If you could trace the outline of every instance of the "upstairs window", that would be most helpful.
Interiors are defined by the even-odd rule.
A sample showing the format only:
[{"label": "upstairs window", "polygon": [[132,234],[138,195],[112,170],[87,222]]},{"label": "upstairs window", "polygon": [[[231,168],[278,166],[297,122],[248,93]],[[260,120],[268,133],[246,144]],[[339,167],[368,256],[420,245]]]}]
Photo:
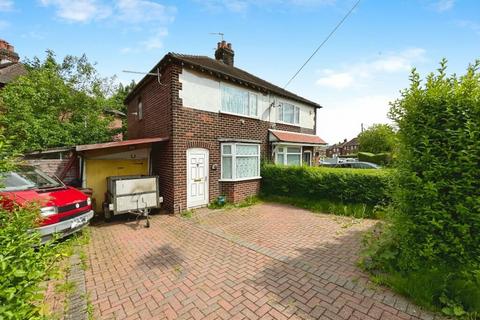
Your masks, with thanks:
[{"label": "upstairs window", "polygon": [[248,91],[227,86],[223,85],[221,87],[221,111],[229,113],[254,117],[258,117],[258,96],[253,93],[249,93]]},{"label": "upstairs window", "polygon": [[137,106],[137,114],[138,120],[142,120],[143,118],[143,105],[141,100],[139,100]]},{"label": "upstairs window", "polygon": [[251,144],[227,143],[221,145],[221,154],[222,158],[221,163],[221,174],[222,180],[243,180],[256,178],[260,178],[260,145],[256,144]]},{"label": "upstairs window", "polygon": [[292,105],[294,104],[287,103],[283,103],[278,107],[277,112],[277,119],[278,121],[290,124],[298,125],[299,123],[299,118],[300,112],[299,107]]}]

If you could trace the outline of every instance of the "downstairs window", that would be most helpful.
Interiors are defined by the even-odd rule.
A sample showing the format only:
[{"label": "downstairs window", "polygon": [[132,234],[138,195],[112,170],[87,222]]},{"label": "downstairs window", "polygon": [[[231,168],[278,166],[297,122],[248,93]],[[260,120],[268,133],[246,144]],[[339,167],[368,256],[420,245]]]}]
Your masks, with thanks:
[{"label": "downstairs window", "polygon": [[260,178],[260,145],[256,144],[230,143],[225,143],[221,145],[221,179],[233,181]]},{"label": "downstairs window", "polygon": [[302,149],[301,147],[293,146],[279,146],[276,148],[275,155],[275,162],[276,164],[287,165],[301,165]]}]

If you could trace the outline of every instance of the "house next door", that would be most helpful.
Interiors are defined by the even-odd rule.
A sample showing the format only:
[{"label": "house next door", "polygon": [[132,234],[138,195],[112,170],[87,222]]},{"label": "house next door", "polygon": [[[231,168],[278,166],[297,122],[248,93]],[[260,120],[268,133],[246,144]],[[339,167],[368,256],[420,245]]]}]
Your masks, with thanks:
[{"label": "house next door", "polygon": [[208,204],[209,198],[208,184],[209,166],[208,162],[209,158],[209,150],[198,148],[187,149],[187,207],[189,208],[203,206]]}]

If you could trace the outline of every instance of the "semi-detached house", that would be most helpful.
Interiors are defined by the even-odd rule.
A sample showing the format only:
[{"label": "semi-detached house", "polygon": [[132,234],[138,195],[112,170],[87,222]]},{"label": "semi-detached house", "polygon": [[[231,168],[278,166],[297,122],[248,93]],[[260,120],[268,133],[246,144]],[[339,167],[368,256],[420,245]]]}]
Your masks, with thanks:
[{"label": "semi-detached house", "polygon": [[208,204],[220,195],[226,195],[229,201],[237,202],[260,191],[260,164],[263,159],[286,165],[311,165],[314,157],[314,147],[325,145],[324,141],[316,135],[316,116],[320,105],[274,85],[234,66],[234,52],[230,44],[218,42],[215,59],[209,57],[169,53],[150,71],[160,76],[146,75],[127,97],[125,102],[128,106],[128,139],[153,138],[163,138],[161,142],[153,144],[150,159],[150,172],[160,176],[160,192],[164,199],[164,207],[170,211],[179,211]]}]

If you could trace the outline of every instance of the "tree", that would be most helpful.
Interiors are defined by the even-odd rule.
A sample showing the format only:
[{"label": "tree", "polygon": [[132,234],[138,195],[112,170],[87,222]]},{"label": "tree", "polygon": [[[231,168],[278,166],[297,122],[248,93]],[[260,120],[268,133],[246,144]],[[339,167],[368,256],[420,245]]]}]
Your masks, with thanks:
[{"label": "tree", "polygon": [[66,56],[61,63],[57,61],[55,55],[52,51],[47,51],[46,58],[42,61],[37,58],[25,62],[29,74],[20,77],[2,89],[0,93],[0,127],[4,128],[4,134],[13,138],[12,147],[21,152],[61,146],[68,146],[109,141],[113,134],[108,126],[112,117],[103,113],[106,108],[122,109],[123,103],[111,98],[117,91],[113,78],[101,78],[93,64],[89,62],[85,55],[80,57]]},{"label": "tree", "polygon": [[446,75],[446,61],[442,60],[437,73],[428,75],[423,84],[417,71],[412,71],[410,87],[402,92],[401,98],[392,104],[390,115],[398,127],[399,150],[396,163],[395,188],[393,195],[392,222],[383,236],[372,242],[374,249],[371,254],[370,268],[378,274],[385,274],[385,281],[402,292],[407,293],[419,303],[438,309],[449,315],[461,316],[466,312],[480,312],[480,100],[480,60],[469,67],[464,76]]},{"label": "tree", "polygon": [[372,153],[393,152],[395,145],[395,132],[391,125],[385,124],[375,124],[359,134],[358,138],[359,142],[359,151]]}]

